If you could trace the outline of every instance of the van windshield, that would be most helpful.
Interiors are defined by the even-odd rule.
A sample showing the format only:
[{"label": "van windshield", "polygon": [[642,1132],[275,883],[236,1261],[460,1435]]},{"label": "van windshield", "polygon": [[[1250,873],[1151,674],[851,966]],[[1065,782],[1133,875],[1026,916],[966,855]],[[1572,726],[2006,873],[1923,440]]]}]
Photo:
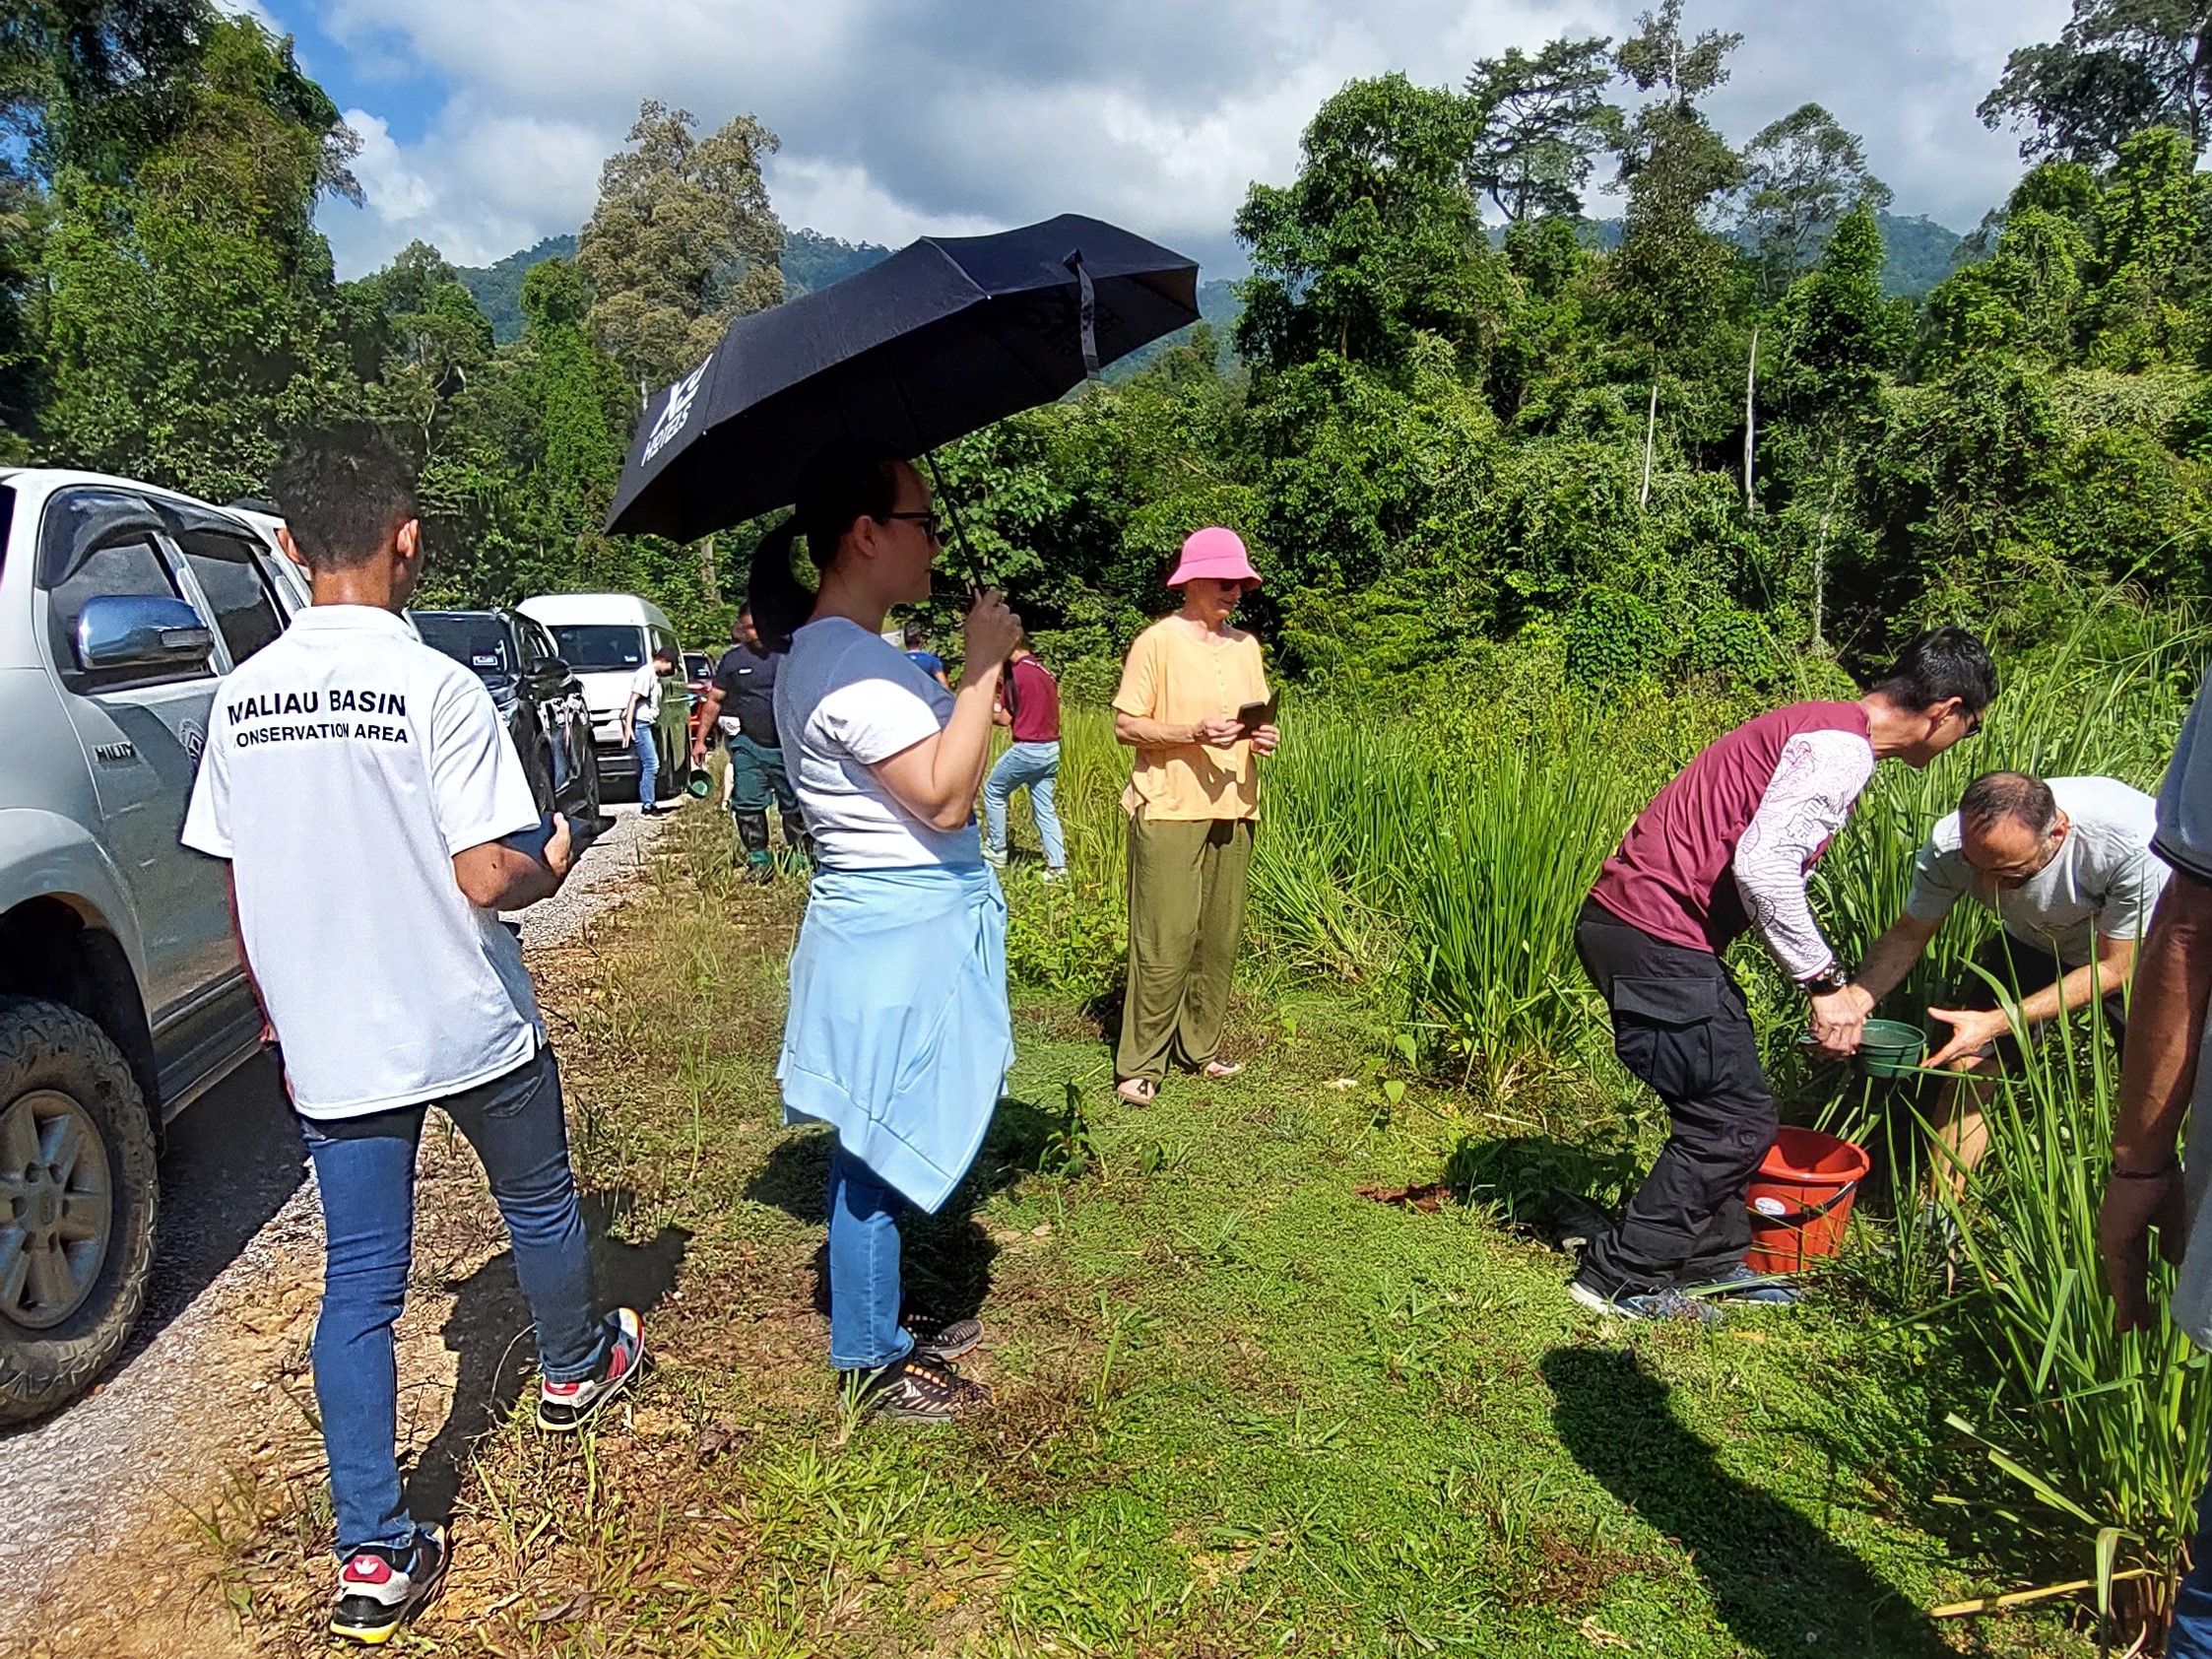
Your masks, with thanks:
[{"label": "van windshield", "polygon": [[645,659],[645,632],[641,627],[598,624],[549,625],[562,658],[577,673],[610,672],[637,668]]}]

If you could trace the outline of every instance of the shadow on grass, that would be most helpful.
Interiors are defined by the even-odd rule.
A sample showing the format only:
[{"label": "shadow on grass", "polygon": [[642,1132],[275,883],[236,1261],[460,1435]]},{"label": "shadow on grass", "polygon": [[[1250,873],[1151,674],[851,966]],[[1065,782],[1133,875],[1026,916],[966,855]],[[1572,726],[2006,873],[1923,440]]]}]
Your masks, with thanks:
[{"label": "shadow on grass", "polygon": [[[531,1312],[517,1282],[511,1249],[491,1259],[462,1283],[443,1332],[447,1349],[461,1356],[448,1417],[406,1478],[406,1503],[418,1522],[449,1523],[472,1445],[511,1415],[536,1367]],[[648,1244],[631,1245],[607,1236],[632,1196],[619,1191],[585,1195],[582,1202],[597,1296],[601,1307],[629,1306],[649,1315],[674,1286],[691,1234],[683,1228],[666,1226]]]},{"label": "shadow on grass", "polygon": [[1951,1653],[1926,1617],[1858,1559],[1780,1500],[1723,1471],[1710,1444],[1681,1425],[1668,1405],[1666,1384],[1645,1371],[1632,1352],[1562,1347],[1546,1354],[1539,1367],[1554,1396],[1553,1420],[1562,1440],[1579,1464],[1629,1509],[1686,1550],[1707,1586],[1719,1617],[1748,1652],[1774,1659],[1815,1652],[1882,1659],[1943,1659]]}]

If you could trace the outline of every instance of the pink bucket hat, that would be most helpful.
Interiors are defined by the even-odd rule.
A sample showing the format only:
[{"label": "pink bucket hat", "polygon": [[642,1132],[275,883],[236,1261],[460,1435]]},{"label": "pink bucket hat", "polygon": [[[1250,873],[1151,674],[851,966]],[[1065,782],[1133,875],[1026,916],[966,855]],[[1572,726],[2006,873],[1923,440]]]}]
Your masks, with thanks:
[{"label": "pink bucket hat", "polygon": [[1261,579],[1250,564],[1245,545],[1235,532],[1218,526],[1195,530],[1182,545],[1179,562],[1166,581],[1166,586],[1178,587],[1195,578],[1213,578],[1242,581],[1247,592],[1261,587]]}]

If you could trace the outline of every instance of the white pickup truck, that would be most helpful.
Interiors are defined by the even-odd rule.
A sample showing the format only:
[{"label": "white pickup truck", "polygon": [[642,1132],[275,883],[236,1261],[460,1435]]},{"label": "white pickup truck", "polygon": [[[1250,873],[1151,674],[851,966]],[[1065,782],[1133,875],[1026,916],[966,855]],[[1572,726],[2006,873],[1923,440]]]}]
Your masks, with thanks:
[{"label": "white pickup truck", "polygon": [[152,1260],[158,1196],[157,1156],[163,1123],[257,1052],[261,1021],[235,949],[220,863],[179,846],[178,836],[220,678],[280,632],[307,596],[296,571],[274,545],[271,519],[124,480],[63,470],[0,470],[0,1424],[39,1416],[83,1390],[122,1347],[143,1302]]}]

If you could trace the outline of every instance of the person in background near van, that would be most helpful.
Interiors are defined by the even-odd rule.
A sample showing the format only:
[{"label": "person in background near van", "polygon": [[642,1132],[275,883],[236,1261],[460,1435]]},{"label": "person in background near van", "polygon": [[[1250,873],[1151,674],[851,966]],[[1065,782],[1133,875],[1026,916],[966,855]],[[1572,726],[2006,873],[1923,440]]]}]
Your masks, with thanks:
[{"label": "person in background near van", "polygon": [[[2114,778],[2082,776],[2046,781],[2021,772],[1994,772],[1978,778],[1964,791],[1958,812],[1940,821],[1920,852],[1904,913],[1869,950],[1852,989],[1869,1010],[1905,978],[1957,901],[1968,895],[1997,917],[2002,931],[1981,952],[1979,966],[2006,988],[2033,1042],[2061,1011],[2096,1001],[2116,1044],[2124,1045],[2128,989],[2139,942],[2166,882],[2167,867],[2151,853],[2157,811],[2153,799]],[[1929,1008],[1928,1015],[1952,1027],[1951,1038],[1924,1063],[1960,1074],[1983,1073],[2018,1059],[2012,1026],[1987,978],[1972,977],[1960,1009]],[[1945,1083],[1935,1122],[1949,1164],[1937,1174],[1956,1193],[1987,1148],[1982,1108],[1991,1085],[1984,1076],[1959,1075]]]},{"label": "person in background near van", "polygon": [[1962,630],[1946,627],[1918,635],[1861,699],[1800,702],[1761,715],[1709,744],[1652,800],[1604,865],[1575,926],[1578,958],[1610,1010],[1616,1052],[1628,1072],[1653,1089],[1670,1113],[1670,1135],[1618,1224],[1590,1240],[1568,1287],[1574,1300],[1602,1313],[1641,1319],[1717,1319],[1711,1294],[1787,1305],[1798,1292],[1751,1273],[1743,1259],[1750,1240],[1747,1190],[1777,1134],[1778,1120],[1743,993],[1720,958],[1732,941],[1749,930],[1807,998],[1811,1034],[1820,1051],[1840,1057],[1855,1050],[1871,1000],[1850,983],[1812,914],[1806,879],[1885,757],[1921,768],[1977,730],[1997,690],[1996,672],[1982,644]]},{"label": "person in background near van", "polygon": [[[1006,978],[1006,902],[983,858],[971,809],[986,766],[1002,667],[1020,636],[1019,622],[995,593],[979,597],[965,622],[966,678],[956,697],[880,635],[889,609],[929,598],[939,520],[919,473],[884,445],[845,440],[816,454],[800,477],[796,512],[759,542],[751,572],[749,603],[767,649],[787,651],[776,678],[776,722],[819,863],[789,971],[789,1011],[778,1071],[788,1119],[833,1126],[827,1189],[830,1359],[859,1407],[894,1420],[941,1423],[992,1397],[950,1364],[982,1339],[975,1318],[941,1324],[902,1307],[899,1217],[909,1204],[934,1213],[965,1174],[980,1146],[1013,1056]],[[811,595],[792,572],[793,544],[802,532],[821,577]]]},{"label": "person in background near van", "polygon": [[1050,885],[1066,878],[1066,852],[1055,797],[1060,758],[1060,699],[1057,680],[1033,654],[1025,634],[1002,677],[999,703],[993,718],[1009,729],[1012,745],[992,769],[983,789],[989,837],[983,853],[986,861],[1001,869],[1007,865],[1008,808],[1013,791],[1029,788],[1031,808],[1043,846],[1046,867],[1039,879]]},{"label": "person in background near van", "polygon": [[944,663],[931,648],[932,641],[926,631],[917,624],[907,624],[904,630],[905,652],[908,657],[946,690],[950,690]]},{"label": "person in background near van", "polygon": [[654,645],[648,658],[635,672],[625,702],[621,729],[630,731],[639,771],[638,798],[642,812],[650,817],[660,814],[656,791],[658,767],[657,727],[663,693],[662,678],[674,672],[675,658],[673,650],[665,644]]},{"label": "person in background near van", "polygon": [[[2153,1326],[2148,1279],[2150,1230],[2158,1228],[2161,1255],[2179,1269],[2170,1316],[2201,1348],[2212,1348],[2212,1068],[2201,1063],[2212,985],[2212,737],[2205,729],[2212,692],[2198,692],[2158,793],[2153,852],[2172,869],[2140,950],[2133,981],[2129,1029],[2123,1051],[2110,1182],[2099,1215],[2098,1237],[2119,1333]],[[2177,1594],[2165,1650],[2170,1659],[2212,1659],[2212,1489],[2199,1500],[2191,1568]],[[2186,1162],[2176,1155],[2185,1122],[2187,1127]]]},{"label": "person in background near van", "polygon": [[1125,1001],[1116,1060],[1117,1093],[1136,1105],[1153,1100],[1170,1060],[1216,1080],[1242,1070],[1217,1056],[1243,925],[1252,840],[1259,810],[1255,758],[1272,753],[1279,737],[1269,710],[1247,723],[1239,713],[1270,701],[1259,643],[1229,621],[1244,595],[1262,585],[1239,537],[1228,529],[1209,526],[1187,537],[1167,586],[1182,589],[1183,608],[1145,630],[1133,644],[1114,702],[1116,738],[1137,750],[1132,779],[1121,800],[1128,816],[1129,948]]},{"label": "person in background near van", "polygon": [[775,867],[769,848],[768,807],[777,807],[787,852],[806,858],[812,851],[786,769],[772,701],[780,653],[765,651],[748,609],[744,609],[731,625],[731,646],[716,666],[704,702],[691,756],[694,766],[704,765],[707,733],[720,727],[729,759],[729,803],[744,857],[756,882],[772,881]]},{"label": "person in background near van", "polygon": [[288,522],[281,545],[311,576],[313,605],[224,684],[182,832],[183,844],[228,862],[232,908],[248,972],[283,1056],[287,1083],[314,1167],[327,1239],[323,1294],[311,1354],[341,1561],[331,1631],[361,1642],[383,1642],[433,1595],[449,1559],[443,1531],[409,1514],[395,1458],[396,1385],[393,1325],[404,1305],[410,1266],[416,1152],[427,1105],[438,1104],[476,1150],[510,1232],[516,1273],[534,1318],[542,1377],[536,1419],[545,1429],[572,1432],[635,1377],[645,1350],[636,1312],[596,1313],[583,1221],[568,1160],[559,1078],[516,938],[498,916],[554,894],[570,869],[569,828],[555,816],[547,834],[507,729],[478,677],[413,637],[401,616],[422,569],[414,484],[385,436],[362,424],[296,442],[278,464],[271,487]]}]

